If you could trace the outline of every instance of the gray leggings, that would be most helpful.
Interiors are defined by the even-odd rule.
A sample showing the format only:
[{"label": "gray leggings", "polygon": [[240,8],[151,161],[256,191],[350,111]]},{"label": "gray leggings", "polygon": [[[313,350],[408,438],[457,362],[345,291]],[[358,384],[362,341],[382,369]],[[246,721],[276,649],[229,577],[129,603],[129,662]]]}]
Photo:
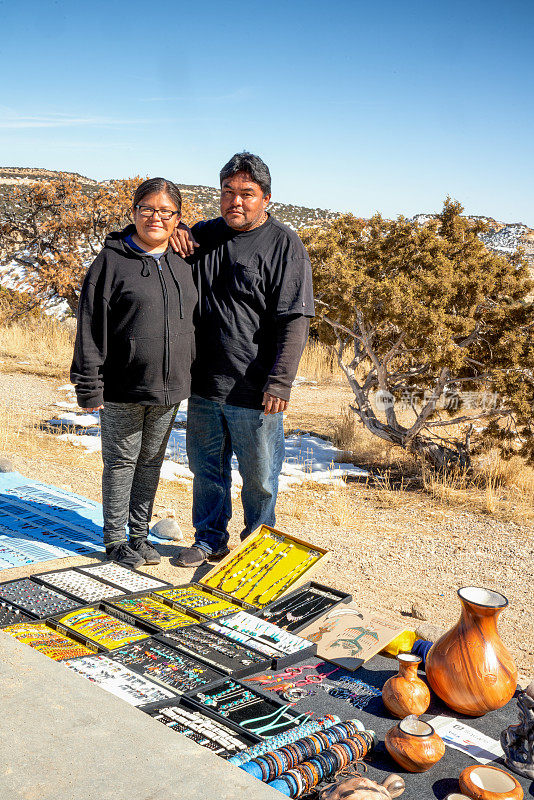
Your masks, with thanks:
[{"label": "gray leggings", "polygon": [[166,448],[178,407],[174,406],[146,406],[130,403],[118,403],[106,401],[100,415],[103,464],[102,493],[105,544],[126,541],[126,525],[128,524],[130,537],[146,537]]}]

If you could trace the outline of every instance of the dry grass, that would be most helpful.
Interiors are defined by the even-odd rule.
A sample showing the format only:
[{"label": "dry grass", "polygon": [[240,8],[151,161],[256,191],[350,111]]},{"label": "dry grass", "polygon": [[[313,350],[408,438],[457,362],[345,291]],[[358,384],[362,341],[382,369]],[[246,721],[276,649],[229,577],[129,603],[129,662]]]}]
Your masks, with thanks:
[{"label": "dry grass", "polygon": [[475,457],[471,474],[467,475],[461,472],[453,472],[446,475],[436,475],[427,470],[423,470],[423,479],[425,487],[435,501],[445,505],[460,506],[466,509],[489,515],[505,522],[513,522],[530,525],[534,522],[534,469],[518,456],[505,461],[495,448],[486,453]]},{"label": "dry grass", "polygon": [[305,348],[299,367],[299,375],[319,383],[325,383],[335,380],[343,380],[344,376],[339,367],[335,356],[331,348],[317,341],[309,340]]},{"label": "dry grass", "polygon": [[393,470],[413,473],[416,466],[414,459],[407,453],[395,446],[381,439],[367,431],[349,406],[341,410],[339,417],[334,424],[333,441],[336,446],[344,451],[346,459],[356,464],[383,471]]},{"label": "dry grass", "polygon": [[41,430],[39,417],[24,408],[0,403],[0,454],[10,455],[15,453],[25,459],[33,459],[37,458],[43,463],[43,478],[45,475],[47,462],[54,462],[71,471],[87,468],[97,470],[101,469],[100,454],[90,453],[81,447],[67,446],[64,440],[55,435]]},{"label": "dry grass", "polygon": [[[403,491],[402,475],[408,486],[413,477],[439,506],[456,507],[492,516],[500,520],[531,524],[534,520],[534,469],[517,456],[505,461],[495,449],[474,458],[472,474],[456,473],[436,475],[423,467],[409,454],[369,433],[346,404],[351,395],[330,349],[316,341],[307,345],[298,373],[322,385],[321,391],[308,386],[305,402],[292,402],[289,425],[312,430],[333,439],[335,445],[344,451],[343,459],[382,473],[383,482],[372,489],[379,507],[394,508],[416,497],[413,491]],[[44,315],[31,320],[9,324],[0,329],[0,371],[21,372],[47,377],[66,378],[72,355],[73,327]],[[23,410],[0,405],[0,452],[16,451],[23,457],[32,458],[37,451],[44,460],[53,459],[67,469],[85,467],[98,473],[100,469],[99,454],[89,454],[82,448],[66,447],[63,441],[40,430],[36,419]],[[288,513],[296,519],[304,518],[313,484],[301,486],[290,495]],[[330,516],[334,525],[349,527],[350,515],[343,503],[331,494],[329,498]],[[413,421],[413,411],[407,410],[399,415],[404,425]]]},{"label": "dry grass", "polygon": [[[534,468],[517,455],[505,461],[496,448],[473,458],[472,470],[468,473],[455,471],[444,474],[436,474],[409,454],[369,433],[349,408],[343,408],[335,424],[333,437],[334,443],[346,453],[343,458],[368,468],[372,471],[379,471],[384,480],[375,489],[377,500],[381,506],[393,508],[405,502],[413,492],[409,489],[414,479],[438,504],[489,515],[504,522],[513,522],[530,525],[534,522]],[[409,424],[410,410],[399,415],[403,424]],[[399,476],[407,477],[405,487],[401,477],[399,486]]]},{"label": "dry grass", "polygon": [[0,327],[0,359],[4,362],[0,367],[5,372],[22,372],[47,377],[58,377],[62,378],[67,376],[72,357],[73,339],[73,329],[69,325],[44,315],[22,322],[16,322]]}]

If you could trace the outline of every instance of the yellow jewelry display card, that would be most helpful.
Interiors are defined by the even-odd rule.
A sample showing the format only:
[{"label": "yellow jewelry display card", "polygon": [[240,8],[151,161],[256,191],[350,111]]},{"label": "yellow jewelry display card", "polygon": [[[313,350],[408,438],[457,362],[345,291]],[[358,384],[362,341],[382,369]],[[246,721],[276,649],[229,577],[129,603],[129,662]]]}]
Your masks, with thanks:
[{"label": "yellow jewelry display card", "polygon": [[242,608],[225,600],[195,587],[177,587],[156,591],[154,594],[187,610],[195,611],[204,616],[216,619],[216,618],[238,612]]},{"label": "yellow jewelry display card", "polygon": [[63,626],[99,645],[111,650],[142,639],[149,638],[149,634],[142,632],[133,626],[114,617],[94,607],[85,607],[79,610],[68,613],[57,618],[58,624]]},{"label": "yellow jewelry display card", "polygon": [[258,531],[248,537],[241,546],[228,555],[220,564],[201,579],[200,583],[223,592],[256,607],[263,607],[307,579],[310,573],[320,560],[326,557],[327,551],[321,548],[263,525]]},{"label": "yellow jewelry display card", "polygon": [[190,625],[198,624],[198,620],[191,617],[164,604],[150,597],[131,597],[113,602],[114,607],[146,622],[151,623],[162,629],[173,629]]},{"label": "yellow jewelry display card", "polygon": [[33,648],[56,661],[93,655],[92,651],[54,630],[42,623],[32,624],[19,623],[2,629],[6,633],[14,637],[20,642]]}]

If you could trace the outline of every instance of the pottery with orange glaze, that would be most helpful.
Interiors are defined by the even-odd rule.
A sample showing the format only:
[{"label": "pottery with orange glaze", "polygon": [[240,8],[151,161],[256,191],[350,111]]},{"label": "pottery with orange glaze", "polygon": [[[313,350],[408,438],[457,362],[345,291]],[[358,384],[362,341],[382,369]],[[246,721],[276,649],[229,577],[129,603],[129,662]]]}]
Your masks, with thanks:
[{"label": "pottery with orange glaze", "polygon": [[498,592],[478,587],[465,587],[458,590],[462,610],[460,619],[456,626],[434,643],[427,656],[426,663],[426,673],[431,689],[453,710],[469,716],[479,716],[505,706],[515,693],[517,685],[517,671],[513,659],[500,638],[497,628],[497,617],[508,604],[507,599]]},{"label": "pottery with orange glaze", "polygon": [[402,653],[397,656],[399,664],[399,671],[397,675],[393,676],[386,681],[382,690],[382,699],[386,707],[393,715],[402,719],[411,714],[418,716],[426,712],[430,703],[430,692],[427,686],[417,674],[418,667],[421,663],[421,658],[415,655]]}]

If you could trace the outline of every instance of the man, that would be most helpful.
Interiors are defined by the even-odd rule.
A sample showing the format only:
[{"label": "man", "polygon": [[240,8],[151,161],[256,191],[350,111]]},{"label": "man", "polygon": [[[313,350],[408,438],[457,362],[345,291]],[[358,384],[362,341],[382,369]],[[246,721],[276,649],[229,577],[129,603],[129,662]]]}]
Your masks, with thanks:
[{"label": "man", "polygon": [[[218,560],[228,554],[228,522],[231,517],[231,459],[234,452],[243,481],[242,498],[245,522],[242,539],[262,524],[274,525],[278,480],[284,457],[283,413],[289,404],[291,388],[308,335],[309,319],[314,313],[310,260],[299,237],[266,211],[272,194],[269,169],[259,157],[246,152],[234,155],[220,172],[221,197],[220,201],[221,217],[196,224],[191,231],[199,246],[193,257],[199,292],[199,317],[187,425],[187,453],[193,476],[193,522],[196,532],[194,545],[183,551],[177,564],[184,567],[195,567],[207,560]],[[183,234],[178,248],[185,255],[189,246]]]}]

